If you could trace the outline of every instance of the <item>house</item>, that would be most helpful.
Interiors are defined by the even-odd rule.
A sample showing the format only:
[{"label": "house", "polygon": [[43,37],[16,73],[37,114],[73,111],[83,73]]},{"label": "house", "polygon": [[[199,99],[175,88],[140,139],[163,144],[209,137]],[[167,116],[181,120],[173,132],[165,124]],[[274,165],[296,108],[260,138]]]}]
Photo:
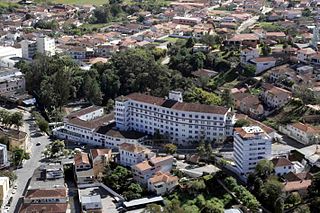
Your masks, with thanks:
[{"label": "house", "polygon": [[0,127],[0,137],[7,137],[9,141],[9,149],[7,150],[22,149],[26,151],[27,151],[28,147],[28,134],[24,132],[15,130],[13,129],[1,129]]},{"label": "house", "polygon": [[105,169],[105,167],[112,159],[112,153],[111,149],[91,149],[90,152],[93,168],[94,176],[97,177],[102,177]]},{"label": "house", "polygon": [[314,127],[308,124],[300,123],[302,122],[298,122],[296,123],[288,124],[285,126],[281,126],[279,127],[279,131],[285,134],[299,142],[306,145],[310,144],[314,142],[315,138],[320,136],[320,129],[316,127]]},{"label": "house", "polygon": [[4,68],[0,67],[0,95],[3,96],[10,97],[8,96],[13,96],[17,94],[25,92],[26,87],[25,86],[25,75],[15,68]]},{"label": "house", "polygon": [[249,48],[246,48],[242,50],[241,49],[240,56],[240,61],[241,63],[245,63],[251,60],[252,59],[258,58],[259,56],[259,54],[257,48],[247,47]]},{"label": "house", "polygon": [[131,166],[146,160],[150,159],[155,156],[155,153],[154,153],[149,149],[137,144],[134,144],[124,143],[119,146],[120,161],[119,163],[124,166]]},{"label": "house", "polygon": [[10,186],[9,185],[9,178],[7,177],[0,177],[0,200],[2,204],[3,202],[6,198],[7,197]]},{"label": "house", "polygon": [[267,32],[265,33],[265,37],[266,39],[275,40],[284,39],[286,38],[286,34],[283,32]]},{"label": "house", "polygon": [[154,192],[158,195],[163,195],[167,193],[172,191],[178,184],[179,177],[173,176],[169,173],[157,172],[153,177],[149,178],[148,183],[148,190]]},{"label": "house", "polygon": [[250,64],[251,62],[255,67],[256,70],[255,74],[257,75],[270,68],[275,67],[276,63],[277,60],[275,58],[271,57],[260,57],[250,60]]},{"label": "house", "polygon": [[294,192],[298,192],[301,196],[305,197],[308,193],[308,187],[311,185],[312,181],[312,176],[311,174],[306,172],[300,173],[295,173],[291,172],[285,175],[284,176],[284,181],[283,185],[284,185],[283,191],[289,193]]},{"label": "house", "polygon": [[262,88],[262,93],[261,91],[260,96],[264,103],[268,106],[272,108],[279,108],[283,106],[288,103],[292,96],[292,94],[291,92],[281,88],[274,86],[270,84],[263,84],[261,88]]},{"label": "house", "polygon": [[162,172],[166,173],[171,171],[173,162],[173,156],[167,156],[165,157],[155,157],[132,166],[133,178],[135,180],[139,183],[143,185],[147,185],[149,178],[150,178],[156,174],[156,172]]},{"label": "house", "polygon": [[235,107],[241,111],[242,112],[254,118],[261,118],[264,114],[264,108],[261,102],[257,96],[249,94],[250,93],[242,93],[241,92],[233,94],[233,99],[235,103]]},{"label": "house", "polygon": [[175,16],[177,17],[173,17],[173,23],[181,24],[185,25],[189,25],[193,26],[198,24],[201,23],[201,19],[197,17],[183,17]]},{"label": "house", "polygon": [[274,166],[274,170],[276,175],[281,176],[287,174],[291,172],[295,172],[294,165],[290,160],[284,157],[276,157],[278,158],[274,158],[270,161],[272,162]]},{"label": "house", "polygon": [[251,47],[256,48],[256,47],[259,42],[259,36],[253,33],[248,33],[250,34],[234,34],[231,38],[227,39],[224,43],[227,47],[230,46],[237,46],[235,47],[243,46],[247,46]]},{"label": "house", "polygon": [[74,158],[74,166],[76,178],[78,185],[85,184],[89,184],[94,182],[94,173],[90,163],[88,154],[83,152],[79,152],[81,153],[77,153]]},{"label": "house", "polygon": [[297,57],[298,61],[308,63],[310,61],[312,56],[316,54],[316,51],[311,48],[303,48],[305,49],[301,49],[297,51]]},{"label": "house", "polygon": [[89,187],[87,188],[83,188],[79,189],[79,201],[81,205],[81,208],[82,212],[103,212],[103,208],[101,198],[101,196],[99,192],[99,187]]}]

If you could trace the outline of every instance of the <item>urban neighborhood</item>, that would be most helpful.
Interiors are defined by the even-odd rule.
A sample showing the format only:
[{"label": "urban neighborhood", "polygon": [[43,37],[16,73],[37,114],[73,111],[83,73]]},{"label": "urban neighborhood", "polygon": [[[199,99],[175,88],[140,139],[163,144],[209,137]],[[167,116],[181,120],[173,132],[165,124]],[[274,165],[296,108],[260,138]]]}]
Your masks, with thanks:
[{"label": "urban neighborhood", "polygon": [[320,51],[320,2],[314,0],[22,0],[0,0],[0,213],[7,213],[242,213],[320,213]]}]

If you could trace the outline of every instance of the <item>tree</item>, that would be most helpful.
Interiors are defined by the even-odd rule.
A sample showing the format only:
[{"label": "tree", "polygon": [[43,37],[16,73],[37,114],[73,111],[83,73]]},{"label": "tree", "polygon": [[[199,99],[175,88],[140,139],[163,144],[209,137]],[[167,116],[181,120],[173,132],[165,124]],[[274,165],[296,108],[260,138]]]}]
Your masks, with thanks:
[{"label": "tree", "polygon": [[299,194],[300,193],[294,192],[290,194],[285,201],[285,203],[293,205],[295,205],[301,202],[301,198]]},{"label": "tree", "polygon": [[277,199],[274,204],[275,205],[274,210],[275,208],[275,213],[283,213],[284,209],[284,202],[283,197],[282,199],[281,197]]},{"label": "tree", "polygon": [[217,198],[213,198],[209,200],[206,203],[204,211],[206,213],[223,213],[224,211],[224,206],[222,202],[218,199]]},{"label": "tree", "polygon": [[127,190],[128,186],[127,184],[131,184],[128,181],[129,178],[132,178],[132,174],[129,170],[124,167],[120,166],[118,166],[113,170],[112,170],[108,167],[106,167],[105,175],[103,180],[106,185],[117,191],[120,191]]},{"label": "tree", "polygon": [[17,129],[19,132],[19,128],[23,125],[23,114],[20,112],[15,112],[11,114],[10,117],[10,124],[13,124]]},{"label": "tree", "polygon": [[162,206],[155,204],[148,204],[145,209],[141,212],[144,213],[157,213],[162,212]]},{"label": "tree", "polygon": [[57,140],[53,142],[52,143],[50,149],[51,157],[58,157],[60,153],[61,154],[62,154],[64,150],[65,146],[65,145],[64,141]]},{"label": "tree", "polygon": [[188,185],[189,191],[190,194],[195,195],[199,193],[206,188],[206,186],[204,180],[200,179],[201,180],[195,180],[191,181]]},{"label": "tree", "polygon": [[17,178],[16,174],[12,171],[8,170],[0,170],[0,176],[3,177],[9,177],[10,182],[13,183]]},{"label": "tree", "polygon": [[308,192],[310,197],[320,197],[320,172],[317,173],[313,175],[315,176],[312,177],[312,181],[310,186],[308,188]]},{"label": "tree", "polygon": [[271,48],[269,47],[270,46],[264,43],[262,43],[261,46],[261,51],[263,56],[268,56],[271,52]]},{"label": "tree", "polygon": [[298,206],[295,210],[294,208],[293,213],[310,213],[310,207],[309,209],[308,205],[302,205]]},{"label": "tree", "polygon": [[7,149],[9,149],[10,145],[10,143],[9,145],[10,141],[8,137],[9,136],[2,136],[4,137],[0,137],[0,144],[3,144],[7,146]]},{"label": "tree", "polygon": [[167,154],[172,154],[176,153],[177,149],[177,146],[173,144],[166,144],[164,147]]},{"label": "tree", "polygon": [[[283,199],[281,198],[282,194],[283,184],[278,181],[279,180],[273,179],[269,179],[264,185],[262,191],[262,196],[265,203],[276,208],[279,208],[279,206],[282,206]],[[277,207],[275,206],[280,205]],[[281,201],[278,200],[282,199],[281,200]],[[279,203],[276,202],[279,201]]]},{"label": "tree", "polygon": [[234,106],[234,102],[229,89],[224,89],[221,95],[221,100],[222,98],[223,105],[229,108],[232,108]]},{"label": "tree", "polygon": [[305,106],[309,104],[312,104],[316,102],[316,97],[314,92],[308,85],[304,84],[296,87],[294,87],[293,95],[298,98],[302,101],[303,106]]},{"label": "tree", "polygon": [[245,64],[247,65],[242,65],[243,67],[243,75],[247,77],[254,77],[256,72],[256,70],[255,66],[250,64]]},{"label": "tree", "polygon": [[190,37],[187,41],[185,45],[187,48],[191,48],[195,45],[195,41],[193,37]]},{"label": "tree", "polygon": [[198,154],[200,157],[204,157],[206,153],[206,149],[204,140],[203,139],[201,140],[200,141],[196,149]]},{"label": "tree", "polygon": [[88,75],[87,75],[85,80],[84,87],[84,91],[86,99],[90,102],[97,105],[101,104],[102,98],[102,94],[98,83],[97,80]]},{"label": "tree", "polygon": [[16,149],[13,151],[12,160],[12,161],[15,167],[16,166],[21,165],[21,164],[23,160],[24,159],[26,158],[25,151],[22,149]]},{"label": "tree", "polygon": [[315,197],[310,204],[310,212],[313,213],[319,213],[320,211],[320,197]]},{"label": "tree", "polygon": [[141,195],[143,191],[140,185],[136,183],[131,183],[126,191],[123,193],[125,197],[129,200],[141,198]]},{"label": "tree", "polygon": [[60,112],[61,111],[61,107],[65,105],[69,99],[70,95],[70,88],[71,84],[70,73],[72,72],[72,68],[67,66],[66,66],[62,69],[60,69],[55,73],[54,78],[53,88],[56,94],[56,106],[60,108]]},{"label": "tree", "polygon": [[235,127],[245,127],[250,125],[250,122],[248,120],[244,119],[240,119],[238,120],[237,120],[234,126]]},{"label": "tree", "polygon": [[38,119],[40,120],[36,120],[36,124],[37,124],[41,132],[47,132],[49,128],[49,123],[44,119]]},{"label": "tree", "polygon": [[310,9],[306,7],[302,12],[302,16],[306,17],[310,17],[311,15],[311,10]]},{"label": "tree", "polygon": [[264,159],[260,161],[259,161],[255,169],[256,174],[260,177],[264,179],[265,179],[270,176],[273,171],[274,167],[273,163],[271,161]]},{"label": "tree", "polygon": [[193,70],[197,70],[203,68],[205,59],[206,59],[205,55],[201,52],[197,52],[195,53],[191,55],[193,56],[191,56],[189,64],[192,66]]}]

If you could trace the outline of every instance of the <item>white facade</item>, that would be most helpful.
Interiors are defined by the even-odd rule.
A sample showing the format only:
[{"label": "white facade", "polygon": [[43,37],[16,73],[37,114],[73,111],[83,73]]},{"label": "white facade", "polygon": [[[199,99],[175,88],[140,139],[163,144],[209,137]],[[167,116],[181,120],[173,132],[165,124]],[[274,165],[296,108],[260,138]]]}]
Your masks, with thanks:
[{"label": "white facade", "polygon": [[299,123],[288,124],[285,126],[281,126],[279,127],[279,131],[283,133],[296,140],[296,141],[306,145],[313,143],[315,138],[320,138],[320,130],[314,128],[314,127],[298,122]]},{"label": "white facade", "polygon": [[182,102],[182,95],[178,95],[176,91],[169,94],[169,99],[164,99],[138,93],[134,93],[127,96],[118,98],[115,104],[115,115],[117,127],[122,130],[133,130],[152,135],[159,133],[168,137],[168,139],[174,143],[185,145],[191,144],[195,141],[199,141],[200,137],[208,141],[223,141],[227,136],[232,136],[234,122],[234,115],[230,113],[230,109],[224,108],[224,107],[187,103]]},{"label": "white facade", "polygon": [[5,166],[9,165],[8,164],[7,148],[7,146],[3,144],[0,144],[0,167]]},{"label": "white facade", "polygon": [[258,162],[263,159],[267,159],[271,157],[271,152],[272,138],[267,134],[258,126],[253,126],[249,127],[235,128],[234,139],[234,159],[236,166],[238,170],[241,175],[246,175],[251,172],[253,172]]},{"label": "white facade", "polygon": [[[61,139],[79,143],[83,143],[105,147],[110,148],[118,148],[120,144],[125,143],[132,143],[137,144],[143,140],[145,136],[142,134],[137,134],[134,132],[125,132],[119,131],[113,128],[107,126],[113,126],[114,122],[113,114],[105,115],[102,107],[97,107],[93,106],[79,111],[74,113],[68,116],[64,120],[64,125],[53,130],[53,135],[58,138]],[[107,130],[103,130],[105,126]]]},{"label": "white facade", "polygon": [[119,146],[120,162],[121,165],[126,166],[131,166],[146,160],[150,159],[155,156],[155,153],[151,152],[151,150],[136,144],[132,144],[124,143]]},{"label": "white facade", "polygon": [[295,168],[293,163],[287,159],[283,157],[279,158],[272,159],[272,163],[274,164],[274,171],[276,175],[281,176],[287,174],[291,172],[295,172]]},{"label": "white facade", "polygon": [[37,52],[51,56],[55,55],[55,40],[52,38],[51,38],[44,36],[39,36],[37,39]]},{"label": "white facade", "polygon": [[14,68],[0,68],[0,95],[5,96],[10,96],[16,94],[16,93],[25,92],[25,78],[24,74],[19,71],[18,69]]},{"label": "white facade", "polygon": [[276,64],[276,59],[275,59],[271,57],[259,57],[261,58],[256,58],[251,60],[251,61],[255,66],[256,70],[255,74],[257,75],[268,69],[269,69],[275,66]]},{"label": "white facade", "polygon": [[178,177],[170,175],[171,174],[167,173],[157,172],[153,177],[148,180],[148,190],[154,192],[158,195],[163,195],[172,191],[178,184]]},{"label": "white facade", "polygon": [[299,50],[298,49],[297,56],[298,61],[307,63],[308,62],[310,61],[312,56],[316,54],[316,51],[311,48],[307,48]]},{"label": "white facade", "polygon": [[32,59],[33,57],[37,52],[48,55],[49,56],[55,55],[55,40],[52,38],[47,37],[42,35],[42,36],[37,37],[36,41],[23,40],[21,43],[22,53],[22,57],[28,59]]},{"label": "white facade", "polygon": [[9,187],[10,189],[9,182],[9,178],[7,177],[0,177],[0,200],[3,202],[6,198],[8,195]]},{"label": "white facade", "polygon": [[283,106],[288,103],[291,98],[291,92],[281,88],[273,86],[270,87],[272,88],[265,89],[260,95],[265,104],[266,104],[271,107],[276,108],[282,107]]},{"label": "white facade", "polygon": [[255,48],[248,48],[243,50],[242,50],[240,54],[240,62],[242,63],[246,63],[251,60],[259,57],[259,54],[257,49]]}]

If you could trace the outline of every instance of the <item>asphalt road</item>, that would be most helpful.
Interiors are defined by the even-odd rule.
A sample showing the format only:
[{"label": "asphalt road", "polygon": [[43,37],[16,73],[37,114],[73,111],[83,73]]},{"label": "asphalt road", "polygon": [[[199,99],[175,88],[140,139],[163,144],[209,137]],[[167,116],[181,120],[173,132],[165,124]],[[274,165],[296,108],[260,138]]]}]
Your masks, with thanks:
[{"label": "asphalt road", "polygon": [[[29,141],[30,155],[30,159],[25,161],[22,168],[16,170],[15,172],[17,176],[17,180],[16,180],[15,184],[17,184],[17,188],[16,193],[12,195],[13,199],[9,209],[9,213],[18,212],[20,206],[22,202],[22,197],[26,189],[27,184],[35,169],[40,165],[41,157],[41,153],[50,142],[48,136],[33,137],[31,136]],[[27,132],[29,135],[33,135],[34,133],[38,131],[35,125],[35,121],[31,119],[31,115],[27,112],[23,112],[24,116],[24,125],[23,130]],[[39,142],[42,144],[38,146],[35,145]]]}]

